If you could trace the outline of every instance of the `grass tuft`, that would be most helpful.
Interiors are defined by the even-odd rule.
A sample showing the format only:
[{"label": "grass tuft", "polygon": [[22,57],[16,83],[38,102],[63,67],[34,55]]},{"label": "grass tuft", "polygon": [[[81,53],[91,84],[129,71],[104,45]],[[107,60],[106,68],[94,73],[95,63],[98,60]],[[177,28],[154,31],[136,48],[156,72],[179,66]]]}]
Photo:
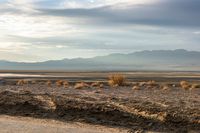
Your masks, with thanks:
[{"label": "grass tuft", "polygon": [[69,82],[67,81],[63,81],[63,86],[64,88],[68,88],[69,86]]},{"label": "grass tuft", "polygon": [[84,82],[80,82],[82,83],[77,83],[75,84],[74,89],[80,89],[89,88],[91,86]]},{"label": "grass tuft", "polygon": [[91,86],[92,87],[99,87],[100,86],[100,82],[97,81],[97,82],[92,83]]},{"label": "grass tuft", "polygon": [[156,85],[156,81],[152,80],[151,80],[146,83],[146,84],[150,86],[155,86]]},{"label": "grass tuft", "polygon": [[189,82],[185,81],[181,81],[180,84],[181,88],[185,90],[190,90],[191,88],[191,84],[190,86]]},{"label": "grass tuft", "polygon": [[200,85],[198,84],[192,84],[191,87],[191,89],[196,89],[200,88]]},{"label": "grass tuft", "polygon": [[28,84],[28,81],[26,80],[18,80],[17,83],[17,85],[23,85]]},{"label": "grass tuft", "polygon": [[52,86],[52,83],[49,79],[46,83],[47,86],[50,87]]},{"label": "grass tuft", "polygon": [[32,83],[30,84],[34,84],[38,83],[34,80],[30,82]]},{"label": "grass tuft", "polygon": [[138,85],[134,85],[136,86],[133,86],[132,90],[140,90],[140,87]]},{"label": "grass tuft", "polygon": [[59,87],[63,86],[63,81],[62,80],[58,80],[57,82],[56,80],[56,86]]},{"label": "grass tuft", "polygon": [[124,76],[119,74],[115,74],[110,76],[109,77],[108,84],[113,87],[116,87],[125,85],[126,80]]},{"label": "grass tuft", "polygon": [[165,85],[167,84],[161,86],[162,91],[163,90],[169,90],[170,89],[169,85]]}]

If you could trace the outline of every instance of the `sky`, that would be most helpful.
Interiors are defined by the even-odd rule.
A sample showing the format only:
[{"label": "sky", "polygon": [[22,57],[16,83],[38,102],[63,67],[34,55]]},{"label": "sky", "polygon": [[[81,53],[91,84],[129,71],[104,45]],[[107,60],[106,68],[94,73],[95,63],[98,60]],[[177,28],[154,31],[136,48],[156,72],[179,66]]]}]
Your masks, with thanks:
[{"label": "sky", "polygon": [[90,58],[90,57],[106,55],[113,53],[131,53],[136,51],[149,50],[167,50],[182,49],[200,51],[200,0],[0,0],[0,60],[4,60],[24,62],[32,62],[70,58]]}]

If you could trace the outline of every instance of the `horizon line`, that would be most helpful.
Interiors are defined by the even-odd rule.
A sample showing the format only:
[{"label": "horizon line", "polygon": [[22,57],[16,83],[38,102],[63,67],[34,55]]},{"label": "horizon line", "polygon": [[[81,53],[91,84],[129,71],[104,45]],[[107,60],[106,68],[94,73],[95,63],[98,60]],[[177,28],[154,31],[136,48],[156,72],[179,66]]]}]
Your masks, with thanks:
[{"label": "horizon line", "polygon": [[176,51],[180,50],[190,52],[200,52],[200,51],[196,50],[198,51],[191,50],[181,49],[172,49],[174,50],[170,49],[167,50],[161,49],[157,50],[138,50],[133,52],[125,53],[119,53],[119,52],[103,55],[99,56],[87,57],[84,58],[84,57],[66,58],[68,57],[60,59],[55,59],[53,60],[53,59],[41,61],[29,61],[31,62],[27,61],[21,61],[7,60],[1,59],[0,61],[10,62],[21,63],[31,63],[29,64],[34,63],[41,63],[50,61],[60,61],[65,60],[69,59],[67,60],[83,59],[89,59],[93,58],[100,57],[108,56],[117,54],[126,55],[133,54],[138,52],[142,52],[149,51],[147,52],[160,51]]}]

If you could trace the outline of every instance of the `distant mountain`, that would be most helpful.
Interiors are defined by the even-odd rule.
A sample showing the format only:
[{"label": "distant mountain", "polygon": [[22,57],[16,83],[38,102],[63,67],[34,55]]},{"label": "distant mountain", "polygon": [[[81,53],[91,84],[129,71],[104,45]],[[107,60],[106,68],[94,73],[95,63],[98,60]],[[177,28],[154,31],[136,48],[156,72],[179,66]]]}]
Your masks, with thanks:
[{"label": "distant mountain", "polygon": [[96,56],[98,57],[84,59],[84,58],[69,59],[57,60],[45,61],[47,62],[28,63],[12,62],[6,61],[0,61],[0,70],[67,70],[72,71],[85,70],[89,71],[90,70],[96,71],[94,70],[176,70],[195,71],[199,71],[200,69],[200,52],[194,51],[189,51],[181,49],[177,49],[179,50],[160,50],[146,51],[136,52],[128,54],[113,54],[106,56]]}]

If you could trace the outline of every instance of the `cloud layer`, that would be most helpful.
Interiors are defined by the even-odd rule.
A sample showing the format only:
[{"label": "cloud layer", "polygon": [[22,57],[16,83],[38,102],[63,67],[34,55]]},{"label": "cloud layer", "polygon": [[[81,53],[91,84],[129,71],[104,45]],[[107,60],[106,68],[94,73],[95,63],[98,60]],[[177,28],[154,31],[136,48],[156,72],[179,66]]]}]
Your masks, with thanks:
[{"label": "cloud layer", "polygon": [[122,0],[53,0],[0,0],[0,59],[23,61],[41,61],[51,59],[71,58],[82,57],[89,57],[119,52],[124,53],[141,50],[164,49],[177,49],[200,50],[199,42],[200,40],[200,16],[200,0]]}]

